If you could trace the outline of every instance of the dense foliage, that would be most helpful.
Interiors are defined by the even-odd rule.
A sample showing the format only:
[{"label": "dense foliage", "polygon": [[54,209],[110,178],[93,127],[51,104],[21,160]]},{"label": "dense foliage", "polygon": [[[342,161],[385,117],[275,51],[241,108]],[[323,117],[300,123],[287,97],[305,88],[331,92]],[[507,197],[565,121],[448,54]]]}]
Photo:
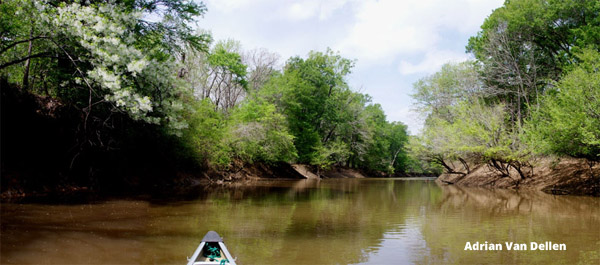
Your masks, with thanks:
[{"label": "dense foliage", "polygon": [[[119,179],[121,175],[147,174],[142,172],[132,173],[135,169],[161,174],[185,163],[177,158],[187,156],[177,151],[179,144],[173,138],[187,128],[192,98],[186,85],[177,75],[180,54],[188,47],[198,51],[207,50],[209,35],[192,33],[190,23],[205,12],[204,6],[193,1],[155,0],[127,1],[46,1],[10,0],[0,3],[0,83],[2,87],[2,155],[3,189],[12,182],[30,185],[52,181],[67,185],[72,182],[93,186],[106,179]],[[37,175],[40,179],[26,179],[31,175]]]},{"label": "dense foliage", "polygon": [[531,146],[539,152],[547,154],[555,153],[578,157],[583,157],[596,161],[600,160],[600,52],[586,49],[577,56],[580,62],[557,83],[555,88],[551,90],[541,99],[540,108],[533,112],[532,117],[528,120],[526,133]]},{"label": "dense foliage", "polygon": [[[207,11],[202,3],[186,0],[86,1],[54,1],[10,0],[0,3],[0,78],[3,94],[3,153],[20,154],[2,161],[2,172],[9,173],[33,167],[45,159],[52,161],[54,173],[67,183],[71,176],[88,176],[88,182],[98,181],[98,176],[116,178],[138,167],[153,172],[163,164],[172,169],[230,170],[241,163],[305,163],[324,169],[334,165],[391,173],[406,171],[409,159],[404,148],[408,141],[406,126],[397,122],[389,123],[379,104],[372,104],[369,96],[353,91],[345,81],[355,63],[329,50],[325,52],[310,52],[306,58],[291,57],[282,68],[277,65],[278,56],[263,50],[243,51],[240,43],[232,40],[213,42],[209,33],[192,29],[197,18]],[[59,155],[27,159],[27,154],[47,147]],[[50,144],[53,133],[38,133],[45,130],[59,133],[62,149]],[[36,125],[32,127],[18,127],[18,121]],[[15,103],[20,111],[7,113],[8,106],[17,110]],[[4,144],[8,139],[16,144]]]},{"label": "dense foliage", "polygon": [[524,178],[529,176],[525,168],[531,167],[531,158],[540,155],[553,155],[586,158],[592,161],[600,160],[599,136],[600,128],[600,87],[598,82],[600,47],[600,1],[570,1],[513,0],[495,10],[484,22],[479,33],[470,39],[467,48],[475,57],[474,61],[457,64],[447,64],[438,72],[415,83],[413,96],[417,103],[417,107],[427,118],[424,130],[417,145],[412,145],[411,149],[425,152],[425,160],[445,168],[446,172],[466,175],[476,165],[487,164],[506,177],[513,168]]},{"label": "dense foliage", "polygon": [[[245,67],[255,70],[247,75],[235,75],[241,78],[257,77],[260,71],[269,75],[265,82],[260,83],[254,82],[251,89],[239,90],[248,81],[234,78],[205,78],[215,71],[212,67],[211,54],[196,59],[205,61],[202,68],[207,74],[186,77],[193,83],[210,85],[200,86],[200,90],[204,90],[216,82],[220,96],[211,96],[206,93],[194,93],[199,98],[204,98],[207,104],[214,104],[214,108],[196,112],[193,116],[204,117],[206,112],[211,113],[216,112],[223,116],[211,126],[203,125],[199,127],[192,125],[192,129],[210,132],[209,128],[222,128],[213,132],[212,144],[204,142],[194,148],[206,152],[200,155],[205,164],[217,167],[227,167],[235,160],[272,163],[281,162],[295,162],[313,165],[320,169],[326,169],[333,165],[344,166],[391,173],[405,171],[407,158],[404,146],[407,141],[406,125],[386,121],[385,114],[378,104],[370,104],[369,96],[351,90],[345,80],[353,65],[352,61],[344,58],[329,50],[325,52],[310,52],[307,58],[295,57],[289,59],[282,70],[272,69],[265,71],[262,60],[253,57],[253,65]],[[237,99],[229,102],[235,103],[225,108],[218,105],[216,98],[226,98],[235,94]],[[191,143],[211,136],[199,133],[191,133],[186,137],[192,137]],[[240,65],[240,60],[229,60],[227,71],[236,68],[231,65]],[[239,52],[239,48],[230,48],[229,53]],[[213,146],[220,147],[206,153]],[[194,68],[188,72],[197,72]],[[218,48],[223,43],[216,43]]]},{"label": "dense foliage", "polygon": [[349,74],[353,65],[353,61],[343,58],[329,50],[324,53],[311,51],[306,59],[295,57],[289,59],[282,74],[275,76],[257,95],[271,102],[286,116],[298,155],[298,162],[313,164],[323,168],[336,164],[387,172],[404,171],[406,162],[404,148],[407,138],[406,125],[388,122],[379,104],[370,104],[370,96],[351,91],[344,77]]}]

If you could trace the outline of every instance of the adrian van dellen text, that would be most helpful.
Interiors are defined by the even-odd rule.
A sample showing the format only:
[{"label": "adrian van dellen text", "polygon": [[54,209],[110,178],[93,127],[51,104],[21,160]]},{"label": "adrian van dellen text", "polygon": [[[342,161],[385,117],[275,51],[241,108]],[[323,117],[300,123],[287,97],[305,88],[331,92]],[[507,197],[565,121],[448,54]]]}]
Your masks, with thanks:
[{"label": "adrian van dellen text", "polygon": [[501,250],[530,251],[566,251],[566,244],[562,243],[554,243],[550,241],[542,242],[517,243],[511,242],[504,242],[504,244],[498,243],[489,243],[486,241],[482,243],[478,242],[471,243],[467,241],[463,250],[478,251],[496,251]]}]

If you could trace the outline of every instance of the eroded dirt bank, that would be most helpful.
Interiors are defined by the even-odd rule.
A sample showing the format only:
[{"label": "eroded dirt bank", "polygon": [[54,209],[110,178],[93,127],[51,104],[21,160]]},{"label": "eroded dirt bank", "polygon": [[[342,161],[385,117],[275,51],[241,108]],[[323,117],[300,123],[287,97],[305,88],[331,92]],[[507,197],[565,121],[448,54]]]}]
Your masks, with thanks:
[{"label": "eroded dirt bank", "polygon": [[253,164],[247,164],[226,172],[215,172],[207,174],[204,178],[228,181],[234,181],[254,179],[309,179],[332,178],[354,178],[379,177],[379,174],[370,174],[358,169],[343,167],[333,167],[327,170],[319,170],[314,166],[303,164],[293,164],[283,163],[271,164],[255,163]]},{"label": "eroded dirt bank", "polygon": [[481,165],[472,169],[470,173],[465,175],[456,173],[450,174],[442,174],[436,181],[443,185],[452,185],[468,187],[500,188],[505,189],[532,189],[554,194],[562,194],[583,195],[600,196],[600,163],[590,164],[586,159],[564,158],[541,158],[532,162],[532,168],[527,168],[523,171],[527,177],[523,179],[514,169],[511,169],[508,176],[504,175],[498,171],[487,165]]},{"label": "eroded dirt bank", "polygon": [[32,197],[60,196],[83,193],[111,193],[123,195],[158,194],[170,191],[176,192],[200,185],[226,185],[230,183],[242,184],[247,181],[266,179],[308,179],[331,178],[352,178],[381,177],[381,174],[367,173],[357,169],[342,167],[334,167],[328,170],[319,170],[315,167],[310,165],[281,163],[269,164],[261,163],[245,164],[237,160],[231,167],[225,170],[212,170],[180,171],[180,170],[161,172],[146,170],[139,172],[132,170],[132,173],[124,175],[120,178],[115,178],[95,186],[91,185],[66,184],[55,182],[40,183],[28,186],[20,182],[35,181],[32,177],[25,175],[21,176],[16,173],[3,175],[3,184],[0,199],[4,201]]}]

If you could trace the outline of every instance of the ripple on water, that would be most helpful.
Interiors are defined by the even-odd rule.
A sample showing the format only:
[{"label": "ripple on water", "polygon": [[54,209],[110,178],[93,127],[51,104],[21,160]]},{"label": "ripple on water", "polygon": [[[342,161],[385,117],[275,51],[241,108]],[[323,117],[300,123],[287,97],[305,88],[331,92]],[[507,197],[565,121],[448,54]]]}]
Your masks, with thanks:
[{"label": "ripple on water", "polygon": [[[447,263],[464,264],[485,262],[496,263],[568,263],[599,264],[600,233],[593,233],[600,223],[600,198],[549,195],[535,192],[470,189],[438,185],[431,181],[382,179],[337,179],[318,181],[259,182],[245,186],[199,188],[190,194],[174,198],[139,200],[111,200],[91,203],[47,204],[1,204],[1,264],[37,264],[41,261],[50,264],[79,263],[131,264],[152,263],[184,263],[193,252],[206,231],[215,230],[224,237],[229,249],[242,265],[273,261],[279,264],[396,264],[401,263],[434,264]],[[464,252],[466,241],[513,242],[549,241],[568,244],[566,252]]]}]

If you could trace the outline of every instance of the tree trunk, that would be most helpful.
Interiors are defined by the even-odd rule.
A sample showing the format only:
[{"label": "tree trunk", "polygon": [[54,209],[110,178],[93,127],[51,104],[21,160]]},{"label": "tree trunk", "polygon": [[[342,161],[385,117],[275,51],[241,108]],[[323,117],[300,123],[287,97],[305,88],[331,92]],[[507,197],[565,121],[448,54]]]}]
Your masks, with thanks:
[{"label": "tree trunk", "polygon": [[448,174],[459,174],[464,176],[467,174],[463,172],[458,172],[456,171],[446,163],[445,162],[442,157],[436,157],[435,160],[446,169]]},{"label": "tree trunk", "polygon": [[323,144],[327,143],[330,138],[333,134],[333,133],[335,130],[337,126],[337,124],[335,124],[331,130],[329,132],[326,137],[323,141]]},{"label": "tree trunk", "polygon": [[401,148],[399,148],[394,154],[393,158],[390,165],[393,169],[394,167],[394,165],[398,155],[401,150]]},{"label": "tree trunk", "polygon": [[464,167],[467,171],[467,174],[470,174],[471,172],[467,162],[463,159],[459,157],[460,158],[458,158],[461,163],[462,163]]},{"label": "tree trunk", "polygon": [[29,74],[31,57],[33,42],[33,26],[30,31],[30,37],[28,49],[28,58],[25,63],[25,66],[23,80],[23,89],[28,90],[29,88]]}]

